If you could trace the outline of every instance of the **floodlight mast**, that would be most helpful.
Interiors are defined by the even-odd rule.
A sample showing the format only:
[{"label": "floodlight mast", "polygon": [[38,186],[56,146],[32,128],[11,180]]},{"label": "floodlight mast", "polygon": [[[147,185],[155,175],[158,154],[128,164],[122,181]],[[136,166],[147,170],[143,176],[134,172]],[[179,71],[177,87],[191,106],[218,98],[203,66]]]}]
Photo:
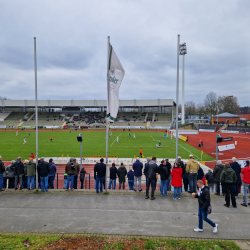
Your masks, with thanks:
[{"label": "floodlight mast", "polygon": [[186,123],[185,122],[185,90],[184,86],[185,80],[185,54],[187,54],[187,52],[186,43],[182,43],[184,44],[180,44],[180,55],[183,55],[183,59],[182,76],[182,124]]}]

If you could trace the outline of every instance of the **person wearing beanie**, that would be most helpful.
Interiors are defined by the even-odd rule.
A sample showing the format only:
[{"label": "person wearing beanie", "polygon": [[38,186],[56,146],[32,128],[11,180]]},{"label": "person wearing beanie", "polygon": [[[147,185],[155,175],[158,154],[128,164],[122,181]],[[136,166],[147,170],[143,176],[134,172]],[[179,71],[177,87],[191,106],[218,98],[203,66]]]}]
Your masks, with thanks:
[{"label": "person wearing beanie", "polygon": [[96,181],[95,183],[96,193],[99,193],[99,188],[101,193],[103,192],[103,181],[105,177],[106,173],[106,164],[102,163],[104,162],[104,160],[103,158],[100,159],[100,163],[97,163],[94,167],[94,178]]},{"label": "person wearing beanie", "polygon": [[112,185],[112,189],[115,190],[116,188],[116,181],[117,173],[117,169],[114,162],[113,164],[112,162],[112,166],[110,168],[110,176],[109,187],[109,191],[111,188]]}]

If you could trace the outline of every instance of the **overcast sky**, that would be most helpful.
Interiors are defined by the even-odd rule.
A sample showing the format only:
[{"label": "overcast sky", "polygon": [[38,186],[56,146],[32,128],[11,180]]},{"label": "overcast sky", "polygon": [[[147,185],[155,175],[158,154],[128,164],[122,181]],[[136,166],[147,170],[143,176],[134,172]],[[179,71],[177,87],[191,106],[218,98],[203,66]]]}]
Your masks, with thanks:
[{"label": "overcast sky", "polygon": [[[38,97],[41,100],[55,99],[62,100],[106,99],[107,36],[111,36],[111,43],[125,70],[125,75],[120,90],[120,100],[168,98],[176,100],[177,40],[177,35],[180,34],[181,43],[186,42],[188,53],[185,57],[185,101],[202,102],[207,94],[212,90],[218,95],[235,95],[238,99],[240,106],[249,106],[250,81],[250,0],[244,0],[180,0],[88,0],[1,0],[0,5],[0,95],[12,99],[34,99],[35,90],[34,85],[34,42],[33,37],[37,37]],[[181,95],[182,56],[180,56],[180,99]]]}]

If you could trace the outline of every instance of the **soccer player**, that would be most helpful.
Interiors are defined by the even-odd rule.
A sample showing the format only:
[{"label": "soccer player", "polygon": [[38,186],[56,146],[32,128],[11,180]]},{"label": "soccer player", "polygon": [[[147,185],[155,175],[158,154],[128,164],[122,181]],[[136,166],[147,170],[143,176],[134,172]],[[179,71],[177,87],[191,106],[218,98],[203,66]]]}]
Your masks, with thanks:
[{"label": "soccer player", "polygon": [[117,144],[119,140],[119,136],[117,136]]},{"label": "soccer player", "polygon": [[165,133],[164,135],[164,139],[167,139],[167,137]]},{"label": "soccer player", "polygon": [[140,154],[141,159],[142,157],[142,153],[143,155],[142,148],[140,148],[139,152]]},{"label": "soccer player", "polygon": [[134,133],[133,135],[133,139],[136,139],[136,137]]},{"label": "soccer player", "polygon": [[130,131],[128,134],[128,137],[131,137]]},{"label": "soccer player", "polygon": [[30,136],[30,131],[29,133],[29,138]]},{"label": "soccer player", "polygon": [[53,141],[53,137],[51,135],[50,139],[52,143]]},{"label": "soccer player", "polygon": [[16,132],[16,136],[18,136],[18,129]]},{"label": "soccer player", "polygon": [[161,140],[159,139],[158,143],[161,148]]},{"label": "soccer player", "polygon": [[23,145],[26,144],[26,138],[24,138],[24,141]]}]

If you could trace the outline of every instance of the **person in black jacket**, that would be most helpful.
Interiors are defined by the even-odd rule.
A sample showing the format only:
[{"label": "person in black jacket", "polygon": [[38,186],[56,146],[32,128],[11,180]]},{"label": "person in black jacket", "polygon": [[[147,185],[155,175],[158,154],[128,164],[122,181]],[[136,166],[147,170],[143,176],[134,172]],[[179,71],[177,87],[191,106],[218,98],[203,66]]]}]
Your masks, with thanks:
[{"label": "person in black jacket", "polygon": [[167,170],[166,164],[166,160],[162,160],[160,165],[158,171],[161,177],[161,182],[160,193],[162,197],[163,195],[163,189],[164,191],[164,195],[167,196],[168,179],[169,175],[168,168]]},{"label": "person in black jacket", "polygon": [[186,165],[187,165],[185,161],[184,165],[183,170],[182,180],[183,178],[184,189],[187,193],[188,192],[189,178],[188,173],[186,171]]},{"label": "person in black jacket", "polygon": [[3,175],[5,171],[5,166],[3,161],[2,163],[2,158],[0,155],[0,191],[4,191],[5,189],[3,187]]},{"label": "person in black jacket", "polygon": [[231,159],[234,161],[230,164],[231,168],[235,171],[237,177],[237,181],[234,185],[235,191],[235,195],[237,198],[239,191],[240,193],[242,182],[240,174],[241,172],[241,167],[237,161],[238,160],[234,157]]},{"label": "person in black jacket", "polygon": [[15,172],[15,190],[19,189],[18,188],[18,183],[19,181],[20,190],[24,189],[22,187],[22,177],[24,174],[24,165],[21,160],[21,157],[18,157],[16,163],[15,161],[13,168],[14,166]]},{"label": "person in black jacket", "polygon": [[214,222],[207,218],[207,211],[209,206],[211,206],[210,201],[210,195],[209,188],[206,186],[204,184],[202,180],[198,180],[197,183],[197,185],[199,189],[198,194],[195,195],[195,198],[198,198],[199,210],[198,208],[199,227],[193,230],[196,232],[203,232],[203,220],[210,224],[213,228],[213,233],[217,233],[218,228],[218,224],[215,224]]},{"label": "person in black jacket", "polygon": [[145,176],[146,180],[146,185],[147,187],[148,177],[147,179],[147,174],[149,163],[151,160],[151,158],[149,157],[147,157],[147,161],[144,166],[144,171],[143,172]]},{"label": "person in black jacket", "polygon": [[104,162],[104,160],[102,157],[100,160],[100,163],[97,163],[94,168],[94,178],[96,181],[95,185],[96,191],[96,193],[99,193],[99,188],[101,193],[103,192],[103,178],[105,178],[106,172],[106,164],[102,163]]},{"label": "person in black jacket", "polygon": [[110,177],[109,188],[110,191],[112,185],[112,189],[114,189],[115,191],[116,187],[116,181],[117,173],[117,169],[114,162],[113,164],[112,162],[112,166],[110,168]]},{"label": "person in black jacket", "polygon": [[169,175],[168,182],[168,186],[167,190],[170,191],[171,191],[171,178],[172,180],[171,171],[172,167],[171,163],[170,163],[168,158],[166,158],[166,166],[168,170]]},{"label": "person in black jacket", "polygon": [[123,185],[123,191],[125,188],[125,178],[127,174],[127,171],[122,162],[121,164],[118,170],[117,169],[117,173],[119,180],[119,191],[121,188],[122,183]]},{"label": "person in black jacket", "polygon": [[153,200],[155,199],[154,195],[156,179],[156,173],[158,172],[158,168],[156,162],[156,157],[153,157],[151,161],[149,162],[148,167],[147,176],[148,180],[146,190],[146,195],[145,199],[149,199],[149,188],[151,184],[151,200]]},{"label": "person in black jacket", "polygon": [[[217,161],[217,165],[215,165],[215,167],[213,171],[213,175],[215,180],[216,186],[216,191],[215,195],[221,196],[220,195],[220,180],[221,172],[223,171],[224,167],[224,166],[220,160]],[[224,188],[222,184],[222,192],[224,196],[225,193]]]},{"label": "person in black jacket", "polygon": [[40,181],[41,191],[43,192],[45,192],[43,191],[48,192],[48,176],[50,172],[50,168],[49,163],[48,163],[44,161],[44,157],[41,157],[40,160],[40,162],[37,167],[38,172],[40,176]]},{"label": "person in black jacket", "polygon": [[85,188],[84,187],[84,181],[86,172],[84,167],[83,166],[80,172],[80,175],[81,189]]},{"label": "person in black jacket", "polygon": [[130,169],[127,174],[129,187],[129,190],[134,190],[134,172],[131,166]]},{"label": "person in black jacket", "polygon": [[208,187],[209,187],[211,192],[214,192],[214,184],[215,182],[213,174],[211,169],[209,169],[207,175],[206,173],[205,177],[207,181]]}]

